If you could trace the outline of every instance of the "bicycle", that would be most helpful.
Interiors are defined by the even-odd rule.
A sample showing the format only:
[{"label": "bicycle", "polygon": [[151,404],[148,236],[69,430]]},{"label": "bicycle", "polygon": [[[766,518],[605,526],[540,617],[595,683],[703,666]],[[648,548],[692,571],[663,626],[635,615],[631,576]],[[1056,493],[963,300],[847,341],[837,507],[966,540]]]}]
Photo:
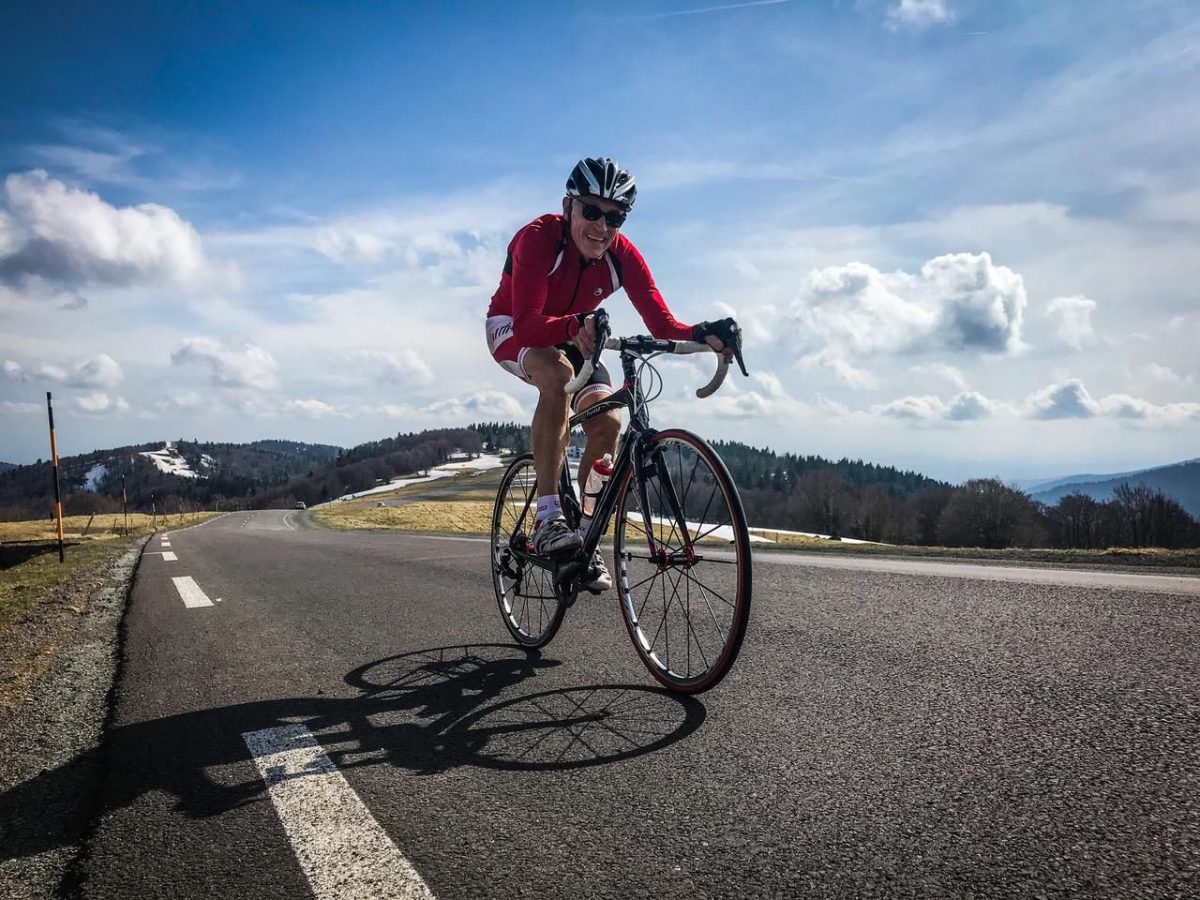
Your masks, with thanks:
[{"label": "bicycle", "polygon": [[[740,497],[724,462],[703,439],[683,429],[651,429],[648,404],[661,393],[661,377],[650,361],[659,355],[713,352],[707,343],[655,339],[645,336],[609,338],[606,317],[598,314],[596,351],[566,388],[570,394],[587,382],[602,350],[619,350],[625,381],[619,390],[569,419],[571,428],[608,410],[625,409],[629,414],[609,480],[597,499],[593,517],[580,549],[564,557],[548,558],[529,551],[537,494],[532,453],[523,454],[510,464],[501,481],[493,512],[491,532],[493,584],[504,622],[516,642],[528,649],[542,648],[552,640],[590,571],[593,557],[613,518],[613,553],[621,612],[636,651],[651,674],[671,691],[695,695],[719,683],[736,660],[749,620],[752,580],[749,533]],[[565,458],[559,487],[564,515],[572,528],[578,529],[582,512]],[[712,380],[696,392],[700,398],[714,394],[726,376],[729,362],[722,355]],[[648,392],[642,389],[642,373],[649,370]],[[745,373],[739,347],[736,359]]]}]

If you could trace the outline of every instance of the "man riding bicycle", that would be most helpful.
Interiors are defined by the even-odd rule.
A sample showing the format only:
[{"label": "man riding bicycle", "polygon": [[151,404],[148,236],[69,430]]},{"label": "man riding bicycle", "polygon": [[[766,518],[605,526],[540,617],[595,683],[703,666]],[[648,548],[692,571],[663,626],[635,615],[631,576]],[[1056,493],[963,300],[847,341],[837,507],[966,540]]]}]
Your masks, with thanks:
[{"label": "man riding bicycle", "polygon": [[[486,331],[489,350],[501,366],[540,391],[530,432],[538,496],[532,543],[538,553],[551,556],[579,549],[582,537],[568,525],[561,508],[558,486],[568,439],[570,407],[579,413],[613,393],[611,378],[601,362],[587,384],[569,399],[564,388],[592,355],[596,341],[594,312],[605,298],[623,287],[653,337],[660,339],[704,341],[730,359],[737,329],[732,318],[686,326],[675,319],[656,287],[646,263],[632,242],[619,232],[637,196],[634,177],[609,158],[585,158],[576,165],[567,180],[562,214],[544,214],[520,229],[509,244],[505,266],[487,314]],[[621,424],[617,410],[596,415],[582,424],[588,440],[579,467],[580,496],[593,463],[607,452],[615,455]],[[595,577],[581,586],[594,594],[612,587],[611,577],[598,550],[592,568]]]}]

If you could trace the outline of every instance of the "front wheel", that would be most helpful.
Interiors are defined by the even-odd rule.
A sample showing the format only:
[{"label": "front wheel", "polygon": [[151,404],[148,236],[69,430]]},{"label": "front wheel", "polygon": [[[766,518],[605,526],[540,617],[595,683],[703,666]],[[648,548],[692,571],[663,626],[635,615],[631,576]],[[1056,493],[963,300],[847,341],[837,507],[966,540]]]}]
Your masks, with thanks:
[{"label": "front wheel", "polygon": [[551,573],[544,568],[529,563],[516,551],[524,548],[533,530],[537,498],[537,481],[532,455],[526,453],[512,463],[502,479],[494,506],[491,530],[491,559],[494,589],[504,623],[517,642],[528,649],[543,647],[554,637],[563,619],[564,607],[557,600]]},{"label": "front wheel", "polygon": [[687,431],[674,429],[658,432],[647,443],[642,454],[644,480],[640,482],[632,467],[624,482],[617,509],[614,542],[622,612],[636,651],[653,676],[674,692],[696,694],[714,687],[726,674],[737,657],[749,619],[752,579],[749,535],[739,494],[723,462],[706,442]]}]

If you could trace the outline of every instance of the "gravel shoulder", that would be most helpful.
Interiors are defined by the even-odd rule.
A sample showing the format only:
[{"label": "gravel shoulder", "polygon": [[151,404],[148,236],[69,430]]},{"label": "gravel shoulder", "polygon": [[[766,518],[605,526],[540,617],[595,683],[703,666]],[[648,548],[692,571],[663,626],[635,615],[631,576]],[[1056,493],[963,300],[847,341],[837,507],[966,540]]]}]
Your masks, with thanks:
[{"label": "gravel shoulder", "polygon": [[[72,579],[0,639],[0,847],[0,898],[45,898],[71,896],[74,866],[94,813],[98,780],[102,769],[100,747],[118,663],[120,625],[133,576],[148,538],[138,539],[101,569]],[[41,810],[34,825],[28,810]],[[47,833],[61,836],[52,842],[44,840]]]}]

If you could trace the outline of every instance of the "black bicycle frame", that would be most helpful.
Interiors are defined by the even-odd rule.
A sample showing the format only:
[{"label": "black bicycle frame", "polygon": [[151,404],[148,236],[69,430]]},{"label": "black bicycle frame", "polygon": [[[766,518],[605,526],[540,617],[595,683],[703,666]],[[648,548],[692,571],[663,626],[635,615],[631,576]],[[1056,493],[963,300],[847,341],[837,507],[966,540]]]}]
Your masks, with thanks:
[{"label": "black bicycle frame", "polygon": [[[646,486],[647,477],[655,471],[666,472],[656,450],[654,460],[647,459],[646,444],[657,432],[648,425],[641,411],[643,406],[641,387],[635,373],[636,355],[622,350],[621,358],[625,380],[621,389],[569,418],[569,428],[579,425],[593,417],[612,410],[626,408],[630,415],[629,423],[621,437],[617,458],[614,462],[612,475],[597,499],[590,526],[583,538],[582,555],[586,560],[594,553],[616,506],[619,488],[631,468],[643,514],[649,552],[654,557],[660,551],[654,544],[649,501]],[[560,476],[560,492],[567,502],[567,519],[572,528],[578,528],[582,514],[565,460]],[[660,477],[660,484],[664,486],[665,498],[684,538],[685,546],[690,549],[691,539],[687,529],[686,517],[671,481]]]}]

